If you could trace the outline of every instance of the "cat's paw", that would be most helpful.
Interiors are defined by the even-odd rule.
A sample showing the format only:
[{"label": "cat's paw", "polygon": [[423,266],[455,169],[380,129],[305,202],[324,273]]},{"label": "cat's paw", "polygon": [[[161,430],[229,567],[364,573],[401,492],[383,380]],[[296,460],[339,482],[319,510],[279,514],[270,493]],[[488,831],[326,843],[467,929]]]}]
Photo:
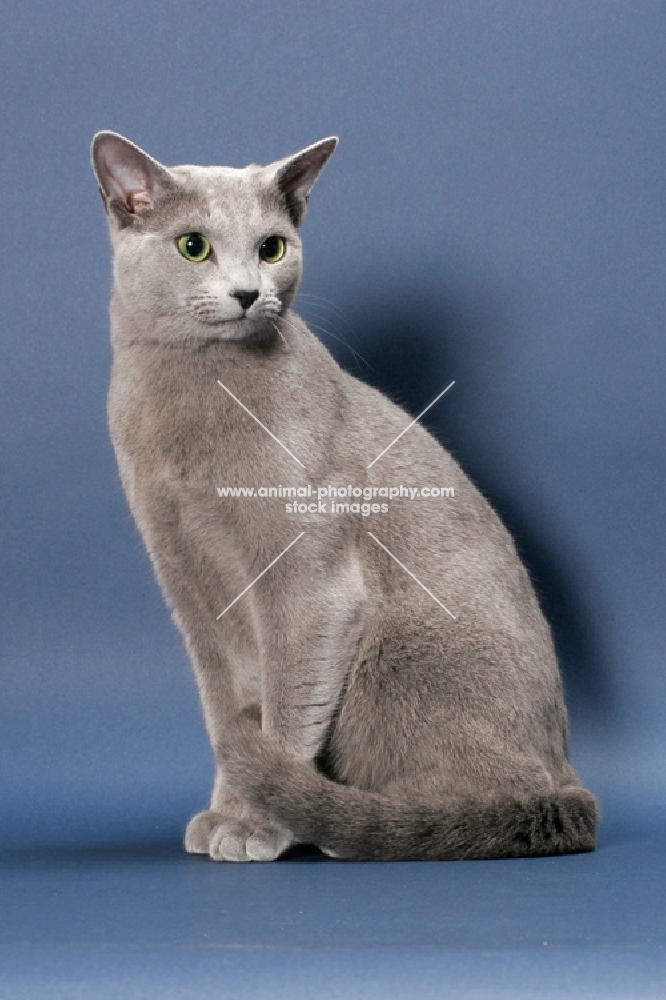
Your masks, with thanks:
[{"label": "cat's paw", "polygon": [[189,853],[208,854],[214,860],[237,861],[267,861],[274,860],[282,854],[294,841],[293,835],[286,829],[275,824],[255,820],[226,817],[212,810],[206,810],[195,815],[188,823],[185,834],[185,848]]},{"label": "cat's paw", "polygon": [[280,856],[294,841],[293,835],[285,828],[266,822],[257,824],[242,820],[226,819],[217,825],[211,833],[208,852],[212,860],[239,861],[271,861]]}]

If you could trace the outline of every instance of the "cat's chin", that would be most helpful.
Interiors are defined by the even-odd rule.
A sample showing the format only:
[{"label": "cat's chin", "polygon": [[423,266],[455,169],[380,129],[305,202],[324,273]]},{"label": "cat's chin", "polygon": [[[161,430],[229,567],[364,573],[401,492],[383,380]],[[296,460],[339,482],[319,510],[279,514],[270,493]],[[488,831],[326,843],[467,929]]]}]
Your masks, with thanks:
[{"label": "cat's chin", "polygon": [[278,326],[278,316],[251,317],[198,324],[198,329],[194,333],[192,340],[206,344],[216,342],[243,342],[252,343],[269,341],[279,337]]}]

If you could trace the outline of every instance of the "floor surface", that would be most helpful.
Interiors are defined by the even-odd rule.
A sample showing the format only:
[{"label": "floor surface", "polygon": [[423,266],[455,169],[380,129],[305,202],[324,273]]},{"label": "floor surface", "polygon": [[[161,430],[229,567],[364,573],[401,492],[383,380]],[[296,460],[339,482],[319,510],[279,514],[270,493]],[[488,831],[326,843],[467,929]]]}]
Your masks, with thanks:
[{"label": "floor surface", "polygon": [[541,997],[666,997],[666,827],[610,818],[603,824],[599,850],[593,854],[534,860],[439,863],[346,863],[306,853],[269,864],[221,864],[183,854],[178,843],[91,849],[11,850],[0,853],[0,1000],[143,998],[284,998]]}]

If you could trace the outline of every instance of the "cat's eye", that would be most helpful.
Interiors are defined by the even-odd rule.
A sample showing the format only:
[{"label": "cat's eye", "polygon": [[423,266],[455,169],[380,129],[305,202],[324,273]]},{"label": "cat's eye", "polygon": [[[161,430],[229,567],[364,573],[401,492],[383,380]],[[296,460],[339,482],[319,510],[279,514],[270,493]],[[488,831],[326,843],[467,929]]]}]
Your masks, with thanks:
[{"label": "cat's eye", "polygon": [[262,261],[272,264],[279,262],[285,256],[286,250],[286,241],[280,236],[275,234],[268,237],[261,245],[259,249],[259,256]]},{"label": "cat's eye", "polygon": [[198,263],[204,261],[210,256],[212,249],[210,242],[203,234],[196,232],[191,232],[183,235],[177,239],[176,244],[179,251],[183,257],[192,262]]}]

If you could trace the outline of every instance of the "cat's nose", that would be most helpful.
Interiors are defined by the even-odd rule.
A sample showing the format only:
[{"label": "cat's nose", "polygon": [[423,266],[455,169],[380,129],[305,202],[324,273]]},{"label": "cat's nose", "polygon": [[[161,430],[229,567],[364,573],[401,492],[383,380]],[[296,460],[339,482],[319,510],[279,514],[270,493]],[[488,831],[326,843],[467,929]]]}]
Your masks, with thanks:
[{"label": "cat's nose", "polygon": [[229,293],[238,300],[244,310],[248,310],[259,296],[259,291],[255,289],[256,290],[237,290]]}]

